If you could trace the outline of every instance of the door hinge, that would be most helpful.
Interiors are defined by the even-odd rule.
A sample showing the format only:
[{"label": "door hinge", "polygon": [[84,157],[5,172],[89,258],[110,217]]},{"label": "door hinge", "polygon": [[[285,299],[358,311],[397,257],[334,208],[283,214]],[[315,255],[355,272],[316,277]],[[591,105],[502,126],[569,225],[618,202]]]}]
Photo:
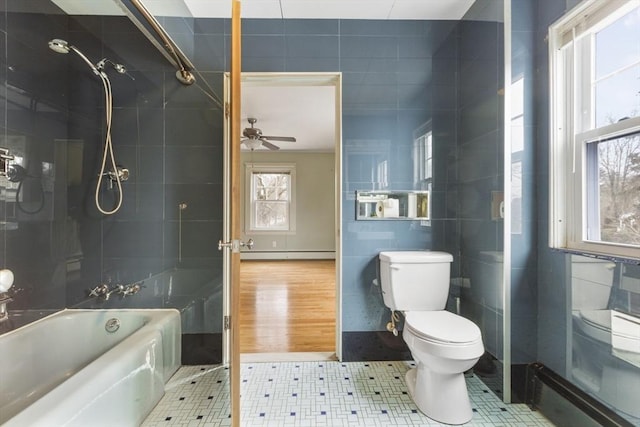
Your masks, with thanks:
[{"label": "door hinge", "polygon": [[230,115],[230,104],[227,102],[225,102],[224,110],[225,118],[228,119]]},{"label": "door hinge", "polygon": [[230,330],[231,326],[231,323],[230,316],[226,315],[223,318],[223,326],[224,330]]}]

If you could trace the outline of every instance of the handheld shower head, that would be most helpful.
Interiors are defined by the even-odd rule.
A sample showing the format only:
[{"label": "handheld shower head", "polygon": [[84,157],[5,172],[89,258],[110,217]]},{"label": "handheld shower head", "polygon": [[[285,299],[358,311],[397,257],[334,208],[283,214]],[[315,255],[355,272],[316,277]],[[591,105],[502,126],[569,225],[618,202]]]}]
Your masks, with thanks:
[{"label": "handheld shower head", "polygon": [[91,61],[80,51],[73,45],[69,45],[67,41],[60,39],[53,39],[48,42],[48,46],[54,51],[58,53],[68,53],[72,51],[79,55],[97,76],[101,76],[101,73]]},{"label": "handheld shower head", "polygon": [[69,53],[70,49],[69,45],[68,45],[67,41],[60,39],[53,39],[48,42],[48,44],[49,48],[58,53],[66,54]]}]

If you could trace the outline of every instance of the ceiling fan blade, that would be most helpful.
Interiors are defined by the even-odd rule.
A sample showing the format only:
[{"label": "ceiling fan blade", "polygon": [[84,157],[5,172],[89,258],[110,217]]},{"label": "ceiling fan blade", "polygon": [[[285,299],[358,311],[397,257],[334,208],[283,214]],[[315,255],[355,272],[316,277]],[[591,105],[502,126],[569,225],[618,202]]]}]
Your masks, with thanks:
[{"label": "ceiling fan blade", "polygon": [[262,143],[263,146],[271,150],[278,150],[281,149],[277,146],[263,139],[261,139]]},{"label": "ceiling fan blade", "polygon": [[273,136],[263,136],[265,135],[261,136],[262,139],[266,139],[276,141],[292,142],[296,142],[296,138],[294,137]]}]

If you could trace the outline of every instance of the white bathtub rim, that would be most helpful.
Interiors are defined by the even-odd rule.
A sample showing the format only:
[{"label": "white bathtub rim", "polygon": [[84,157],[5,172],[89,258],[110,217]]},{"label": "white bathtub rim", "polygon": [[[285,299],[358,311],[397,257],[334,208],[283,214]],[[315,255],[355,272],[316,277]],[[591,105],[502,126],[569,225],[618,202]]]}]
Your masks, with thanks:
[{"label": "white bathtub rim", "polygon": [[[71,313],[80,313],[84,312],[89,313],[98,313],[96,312],[105,313],[130,312],[174,312],[180,315],[180,311],[174,308],[146,308],[142,309],[138,308],[126,308],[118,309],[120,308],[106,309],[76,309],[66,308],[50,314],[46,316],[1,334],[0,333],[0,338],[18,333],[29,327],[43,322],[49,319]],[[11,316],[11,311],[9,311],[9,319]]]}]

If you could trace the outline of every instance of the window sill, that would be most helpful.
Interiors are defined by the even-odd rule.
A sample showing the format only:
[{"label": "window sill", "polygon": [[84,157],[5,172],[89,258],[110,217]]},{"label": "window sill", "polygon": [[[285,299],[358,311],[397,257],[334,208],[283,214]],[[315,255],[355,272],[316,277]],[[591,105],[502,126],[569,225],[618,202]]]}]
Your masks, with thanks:
[{"label": "window sill", "polygon": [[578,255],[597,259],[610,261],[618,263],[628,264],[635,265],[640,265],[640,259],[634,258],[624,257],[599,253],[591,252],[586,252],[584,251],[566,248],[558,248],[550,247],[551,251],[558,252],[573,255]]}]

